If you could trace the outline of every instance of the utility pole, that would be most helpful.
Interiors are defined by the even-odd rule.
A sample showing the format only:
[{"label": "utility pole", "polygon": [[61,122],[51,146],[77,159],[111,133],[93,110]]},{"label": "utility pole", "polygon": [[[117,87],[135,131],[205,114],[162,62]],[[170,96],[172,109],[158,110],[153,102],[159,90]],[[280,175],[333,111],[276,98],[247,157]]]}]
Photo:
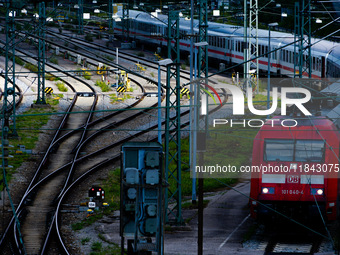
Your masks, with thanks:
[{"label": "utility pole", "polygon": [[84,34],[83,25],[83,0],[78,0],[78,24],[79,34],[82,35]]},{"label": "utility pole", "polygon": [[303,0],[295,3],[294,30],[295,28],[294,35],[294,42],[295,40],[294,49],[294,77],[299,77],[300,79],[303,75],[307,75],[310,79],[312,76],[312,70],[311,66],[312,64],[311,49],[310,44],[311,46],[311,0]]},{"label": "utility pole", "polygon": [[130,30],[129,23],[129,2],[128,0],[124,0],[123,5],[123,10],[122,25],[122,29],[123,35],[122,33],[123,38],[123,42],[129,42],[129,28]]},{"label": "utility pole", "polygon": [[[5,57],[5,78],[3,98],[3,103],[1,115],[2,134],[1,135],[1,166],[3,174],[3,180],[4,190],[6,190],[8,194],[8,198],[16,222],[16,226],[19,236],[19,241],[24,254],[26,254],[22,236],[20,229],[20,225],[12,199],[10,194],[10,190],[7,181],[7,173],[6,169],[12,166],[8,166],[8,158],[10,158],[9,151],[9,136],[17,137],[15,113],[15,34],[15,18],[16,12],[22,8],[22,3],[18,1],[8,1],[6,4],[6,21],[5,30],[6,34]],[[12,117],[12,130],[10,128],[10,120]],[[12,85],[10,88],[9,83],[10,79],[12,79]],[[8,101],[9,96],[12,96],[12,102]],[[5,197],[3,197],[4,206],[5,204]]]},{"label": "utility pole", "polygon": [[[173,61],[174,68],[171,68],[171,64],[167,66],[166,100],[166,113],[165,142],[165,177],[167,183],[175,182],[175,188],[168,187],[166,190],[165,200],[166,216],[166,222],[170,221],[169,216],[174,217],[174,224],[182,224],[183,222],[181,211],[182,194],[181,193],[181,124],[180,117],[181,119],[180,96],[180,59],[179,36],[179,12],[170,11],[168,15],[168,34],[167,38],[168,44],[168,58]],[[170,150],[170,143],[172,142],[176,145],[174,150]],[[169,201],[173,201],[175,204],[171,209],[169,206]],[[175,80],[175,86],[171,86],[171,79]]]},{"label": "utility pole", "polygon": [[[114,36],[114,32],[113,17],[113,0],[109,0],[108,6],[109,20],[109,31],[110,35],[109,36],[109,41],[112,41]],[[111,34],[112,32],[112,36]]]},{"label": "utility pole", "polygon": [[[199,16],[199,42],[195,45],[199,44],[198,49],[198,59],[195,60],[198,62],[198,70],[197,74],[199,81],[197,82],[196,89],[197,91],[195,101],[198,102],[196,106],[199,110],[200,102],[199,97],[205,97],[206,103],[208,100],[208,95],[204,93],[200,96],[200,88],[203,87],[204,88],[205,83],[208,83],[208,17],[207,0],[200,0],[198,8]],[[195,126],[197,139],[195,144],[196,150],[199,154],[198,156],[199,160],[199,165],[204,165],[204,149],[196,143],[202,144],[206,140],[208,133],[208,104],[207,102],[205,110],[206,114],[204,118],[203,128],[200,127],[200,116],[198,109],[195,116],[197,125]],[[204,181],[203,176],[198,176],[198,238],[197,242],[198,246],[198,255],[203,255],[203,203],[204,192],[203,194]],[[199,79],[204,78],[206,79]]]},{"label": "utility pole", "polygon": [[247,35],[248,37],[247,28],[248,28],[247,21],[247,0],[244,0],[244,39],[243,46],[244,58],[243,73],[244,83],[245,85],[244,90],[246,91],[248,85],[249,73],[249,67],[250,63],[247,60],[249,59],[248,55],[248,40]]},{"label": "utility pole", "polygon": [[248,48],[248,56],[247,61],[250,59],[256,58],[255,62],[250,63],[246,66],[248,67],[247,72],[247,77],[249,77],[250,71],[250,67],[252,64],[255,69],[255,73],[256,77],[255,79],[250,79],[248,83],[248,86],[253,88],[253,89],[257,88],[257,93],[258,91],[259,77],[259,66],[258,55],[259,57],[258,50],[258,0],[250,0],[249,13],[249,34],[248,39],[249,37]]},{"label": "utility pole", "polygon": [[38,93],[37,97],[36,104],[46,104],[45,97],[45,28],[46,20],[45,7],[45,3],[40,1],[39,6],[39,20],[38,27],[39,25],[38,34],[38,86]]},{"label": "utility pole", "polygon": [[[5,59],[5,79],[4,90],[3,97],[4,95],[2,111],[3,115],[3,127],[10,131],[12,136],[16,137],[18,136],[16,128],[15,105],[15,52],[15,19],[16,9],[10,7],[9,3],[6,9],[6,23],[5,27],[6,31]],[[10,130],[10,118],[12,121],[12,127]],[[11,101],[9,101],[9,97],[13,97]],[[12,83],[12,87],[10,84],[10,79]]]}]

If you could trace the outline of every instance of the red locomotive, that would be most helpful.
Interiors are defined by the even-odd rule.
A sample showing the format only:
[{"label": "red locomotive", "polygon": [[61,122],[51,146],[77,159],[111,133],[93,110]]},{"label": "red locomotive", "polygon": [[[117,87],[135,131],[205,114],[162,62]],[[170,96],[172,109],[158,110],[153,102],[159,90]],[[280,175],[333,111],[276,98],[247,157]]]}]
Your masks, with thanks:
[{"label": "red locomotive", "polygon": [[280,121],[271,120],[262,126],[254,140],[253,146],[250,200],[251,214],[256,219],[266,219],[276,217],[280,213],[289,217],[300,218],[312,218],[321,214],[329,221],[335,220],[339,214],[340,192],[339,150],[340,140],[340,134],[338,129],[332,121],[323,117],[307,119],[296,119],[297,125],[279,125]]}]

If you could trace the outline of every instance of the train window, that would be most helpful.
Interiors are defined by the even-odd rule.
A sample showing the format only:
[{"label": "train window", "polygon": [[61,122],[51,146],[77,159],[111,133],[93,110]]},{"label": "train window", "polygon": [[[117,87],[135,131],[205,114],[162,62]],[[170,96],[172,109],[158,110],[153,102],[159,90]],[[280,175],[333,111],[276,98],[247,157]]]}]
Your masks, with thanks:
[{"label": "train window", "polygon": [[264,158],[265,161],[286,161],[309,162],[322,162],[324,157],[325,145],[324,141],[318,140],[287,140],[269,139],[265,139]]},{"label": "train window", "polygon": [[304,162],[321,162],[323,159],[325,145],[324,141],[312,140],[296,140],[295,151],[295,161]]},{"label": "train window", "polygon": [[277,140],[267,139],[265,140],[264,159],[266,161],[293,161],[294,140]]},{"label": "train window", "polygon": [[[275,60],[276,60],[276,52],[278,51],[274,51],[273,53],[272,51],[272,59]],[[276,48],[272,49],[275,50],[276,50]]]}]

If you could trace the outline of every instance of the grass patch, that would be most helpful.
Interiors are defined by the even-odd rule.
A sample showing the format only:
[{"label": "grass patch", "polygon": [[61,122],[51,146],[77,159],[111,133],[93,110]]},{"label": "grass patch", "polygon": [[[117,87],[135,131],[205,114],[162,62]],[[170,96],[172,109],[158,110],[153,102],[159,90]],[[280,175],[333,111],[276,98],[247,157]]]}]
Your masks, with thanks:
[{"label": "grass patch", "polygon": [[[207,148],[205,153],[204,151],[204,166],[216,166],[216,164],[223,166],[235,166],[238,170],[241,165],[245,165],[249,164],[252,151],[253,140],[258,131],[258,128],[254,128],[248,129],[239,127],[240,125],[232,127],[225,125],[224,126],[212,128],[208,131],[210,136],[207,140]],[[181,145],[182,151],[181,155],[182,161],[182,170],[181,174],[182,180],[182,192],[183,196],[191,195],[192,189],[192,180],[189,168],[189,138],[181,139]],[[225,187],[225,184],[231,185],[237,182],[237,175],[228,175],[218,176],[218,181],[211,178],[206,178],[204,181],[204,191],[206,192],[215,191]],[[169,178],[170,190],[175,190],[176,184],[174,178]],[[176,151],[176,147],[174,143],[170,143],[170,150],[173,155]],[[171,164],[169,167],[171,172],[176,168],[175,164]],[[215,174],[211,177],[217,177]]]},{"label": "grass patch", "polygon": [[63,95],[61,94],[57,94],[59,95],[53,95],[50,97],[46,97],[46,103],[53,106],[58,105],[59,103],[60,98],[63,98]]},{"label": "grass patch", "polygon": [[26,63],[24,66],[25,68],[33,72],[38,72],[38,67],[35,65],[30,63]]},{"label": "grass patch", "polygon": [[[21,115],[17,116],[16,121],[16,126],[18,135],[20,139],[9,138],[9,144],[14,146],[10,150],[10,155],[14,155],[14,159],[9,159],[9,165],[12,165],[14,167],[8,169],[6,177],[9,183],[12,177],[18,167],[20,167],[23,162],[28,161],[35,161],[35,159],[29,155],[24,153],[16,155],[15,151],[18,147],[18,145],[24,145],[26,149],[34,149],[38,140],[41,129],[44,125],[46,125],[50,117],[49,113],[56,111],[52,108],[33,108],[35,109],[30,109]],[[3,184],[0,185],[0,190],[3,190]],[[0,181],[4,178],[1,174]],[[28,114],[30,116],[24,116]]]},{"label": "grass patch", "polygon": [[[129,94],[127,94],[119,95],[117,98],[116,94],[113,94],[109,95],[110,99],[110,103],[112,104],[117,103],[123,101],[127,100],[125,99],[130,99],[133,97]],[[118,98],[121,98],[119,101]]]},{"label": "grass patch", "polygon": [[68,89],[63,82],[57,82],[56,85],[58,87],[59,91],[63,92],[67,92],[68,90]]},{"label": "grass patch", "polygon": [[75,231],[83,229],[84,227],[92,225],[92,224],[98,220],[103,218],[104,215],[101,213],[94,213],[94,214],[84,219],[80,222],[75,223],[71,225],[72,229]]},{"label": "grass patch", "polygon": [[[253,105],[256,106],[254,105],[262,106],[266,106],[267,104],[267,96],[265,95],[260,94],[256,94],[254,98],[253,99]],[[278,107],[281,107],[281,100],[278,100]],[[272,97],[270,97],[270,107],[272,104]],[[247,98],[245,98],[245,106],[247,103]]]},{"label": "grass patch", "polygon": [[102,186],[105,191],[105,200],[112,206],[118,209],[119,208],[120,194],[120,168],[118,168],[110,171],[108,175],[104,181],[103,180]]},{"label": "grass patch", "polygon": [[107,92],[111,90],[110,86],[105,82],[103,81],[97,80],[95,83],[95,85],[100,87],[102,91],[103,92]]},{"label": "grass patch", "polygon": [[104,247],[98,243],[100,243],[101,242],[96,242],[92,244],[91,251],[90,255],[109,255],[107,254],[113,255],[117,255],[121,254],[121,250],[119,246],[117,244],[111,245]]},{"label": "grass patch", "polygon": [[54,64],[58,65],[58,59],[54,56],[53,56],[50,58],[50,62]]},{"label": "grass patch", "polygon": [[17,56],[15,56],[15,63],[19,65],[24,66],[25,62],[20,58]]},{"label": "grass patch", "polygon": [[[195,204],[194,204],[190,201],[191,202],[186,202],[182,203],[182,209],[198,209],[198,202]],[[211,201],[209,200],[203,200],[203,208],[206,208],[208,204]]]},{"label": "grass patch", "polygon": [[84,245],[90,241],[90,238],[89,237],[85,237],[87,238],[83,238],[81,241],[81,244]]},{"label": "grass patch", "polygon": [[59,81],[60,79],[60,78],[49,73],[46,73],[45,75],[45,79],[51,81]]},{"label": "grass patch", "polygon": [[109,173],[107,177],[103,180],[101,185],[105,191],[105,202],[109,203],[109,207],[106,207],[103,211],[97,212],[96,212],[92,215],[84,219],[80,222],[75,223],[71,225],[72,229],[75,231],[83,229],[83,228],[92,224],[103,217],[104,215],[108,215],[112,214],[112,212],[119,209],[120,197],[120,170],[119,168],[117,169],[112,169]]},{"label": "grass patch", "polygon": [[102,243],[100,242],[94,242],[91,247],[91,250],[94,251],[101,251],[102,247]]}]

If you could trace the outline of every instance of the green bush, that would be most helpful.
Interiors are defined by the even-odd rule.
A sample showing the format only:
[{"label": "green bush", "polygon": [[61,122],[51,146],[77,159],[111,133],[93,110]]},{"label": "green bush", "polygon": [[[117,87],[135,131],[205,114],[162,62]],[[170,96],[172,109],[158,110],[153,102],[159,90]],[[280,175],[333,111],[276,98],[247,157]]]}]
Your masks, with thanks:
[{"label": "green bush", "polygon": [[67,92],[68,90],[68,89],[63,82],[59,82],[55,85],[58,87],[59,91],[63,92]]},{"label": "green bush", "polygon": [[88,238],[84,238],[81,240],[81,244],[84,245],[90,241],[90,238],[86,237]]},{"label": "green bush", "polygon": [[24,67],[33,72],[38,72],[38,67],[30,63],[26,63],[24,66]]},{"label": "green bush", "polygon": [[50,58],[50,62],[55,64],[58,65],[58,59],[54,56]]},{"label": "green bush", "polygon": [[102,247],[102,243],[100,242],[94,242],[91,247],[92,250],[95,251],[101,251]]},{"label": "green bush", "polygon": [[108,85],[106,84],[108,83],[98,80],[95,82],[95,85],[100,87],[102,91],[102,92],[106,92],[110,91],[110,86]]},{"label": "green bush", "polygon": [[15,63],[19,65],[24,66],[25,62],[20,58],[16,56],[15,57]]}]

